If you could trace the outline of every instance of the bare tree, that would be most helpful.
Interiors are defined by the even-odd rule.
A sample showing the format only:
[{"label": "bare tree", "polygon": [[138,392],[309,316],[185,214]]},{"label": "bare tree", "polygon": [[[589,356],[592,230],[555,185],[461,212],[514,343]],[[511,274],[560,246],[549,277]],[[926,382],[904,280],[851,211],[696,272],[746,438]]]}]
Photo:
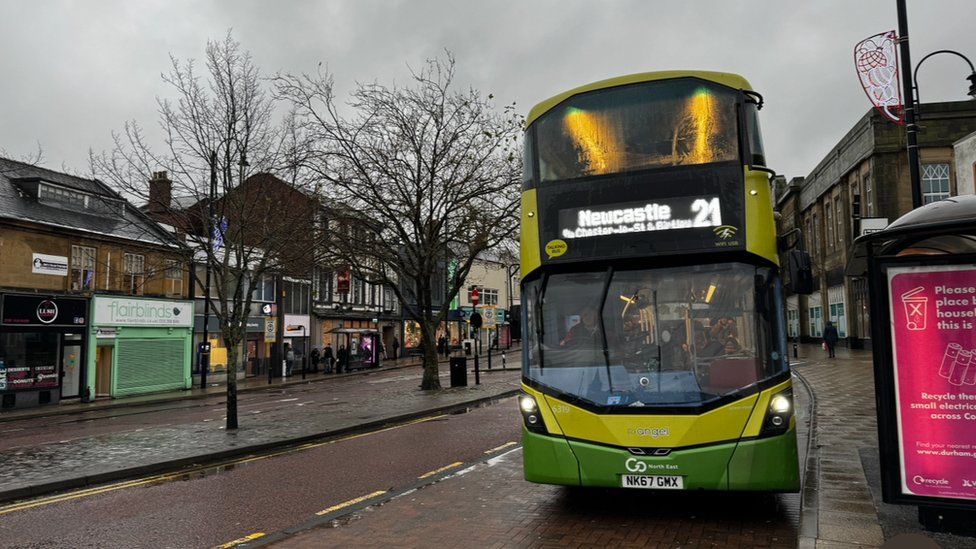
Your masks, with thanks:
[{"label": "bare tree", "polygon": [[[517,227],[521,157],[519,151],[522,120],[512,103],[499,112],[493,106],[492,98],[472,89],[455,89],[455,60],[449,52],[444,59],[428,60],[420,71],[414,71],[408,86],[360,84],[351,96],[347,109],[336,103],[332,77],[327,73],[279,76],[277,91],[294,105],[304,134],[311,144],[307,166],[322,185],[325,200],[330,207],[332,264],[349,267],[357,277],[392,288],[406,313],[420,325],[424,364],[423,389],[440,389],[435,340],[438,327],[447,319],[447,304],[457,295],[476,257],[511,236]],[[447,262],[457,262],[451,280],[444,281]]]},{"label": "bare tree", "polygon": [[[319,209],[314,198],[293,180],[284,186],[269,173],[295,174],[292,164],[303,141],[289,115],[276,121],[277,100],[264,89],[265,82],[250,56],[229,34],[222,40],[207,42],[204,74],[198,73],[196,62],[173,59],[170,71],[161,77],[173,92],[173,99],[157,99],[164,146],[157,151],[140,125],[131,121],[115,136],[112,151],[90,156],[93,172],[131,199],[143,200],[155,219],[173,226],[177,232],[185,235],[187,263],[202,263],[213,274],[211,312],[216,317],[228,354],[226,429],[237,429],[236,373],[243,357],[239,351],[244,339],[253,293],[267,273],[309,273],[319,247],[313,242],[321,233],[314,221]],[[148,175],[165,169],[171,182],[169,189],[154,188]],[[196,269],[191,269],[192,279],[203,286]]]}]

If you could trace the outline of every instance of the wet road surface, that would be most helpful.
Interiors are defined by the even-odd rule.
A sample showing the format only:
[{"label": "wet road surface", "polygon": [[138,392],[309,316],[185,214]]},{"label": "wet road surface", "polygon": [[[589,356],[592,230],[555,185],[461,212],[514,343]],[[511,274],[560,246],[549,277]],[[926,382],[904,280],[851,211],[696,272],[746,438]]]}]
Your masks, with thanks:
[{"label": "wet road surface", "polygon": [[102,492],[93,489],[90,495],[11,512],[0,508],[0,547],[210,547],[257,532],[273,532],[309,520],[315,513],[357,497],[415,484],[425,475],[438,470],[448,471],[462,463],[485,459],[494,448],[497,453],[513,446],[520,435],[520,418],[513,398],[463,414],[449,415],[315,445],[275,457],[237,463],[206,475],[189,475],[184,479]]}]

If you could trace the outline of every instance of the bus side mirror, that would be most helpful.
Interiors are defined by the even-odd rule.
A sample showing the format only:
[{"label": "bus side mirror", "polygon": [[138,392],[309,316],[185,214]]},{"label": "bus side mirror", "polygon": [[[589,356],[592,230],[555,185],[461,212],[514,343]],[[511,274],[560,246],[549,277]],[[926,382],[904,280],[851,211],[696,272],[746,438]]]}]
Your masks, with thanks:
[{"label": "bus side mirror", "polygon": [[787,266],[791,292],[797,294],[808,295],[813,292],[813,275],[812,271],[811,258],[809,252],[798,250],[790,250],[788,254],[788,262]]}]

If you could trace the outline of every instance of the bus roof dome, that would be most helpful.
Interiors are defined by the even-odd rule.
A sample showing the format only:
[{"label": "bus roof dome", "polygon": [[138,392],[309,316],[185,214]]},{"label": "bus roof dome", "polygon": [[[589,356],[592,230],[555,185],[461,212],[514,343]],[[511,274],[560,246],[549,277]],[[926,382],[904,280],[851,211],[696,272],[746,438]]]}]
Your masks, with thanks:
[{"label": "bus roof dome", "polygon": [[738,74],[710,71],[675,70],[669,71],[648,72],[632,74],[603,80],[581,86],[556,95],[537,104],[529,112],[526,121],[526,127],[554,107],[572,96],[587,92],[630,84],[688,77],[710,81],[735,89],[752,90],[751,84],[744,78]]}]

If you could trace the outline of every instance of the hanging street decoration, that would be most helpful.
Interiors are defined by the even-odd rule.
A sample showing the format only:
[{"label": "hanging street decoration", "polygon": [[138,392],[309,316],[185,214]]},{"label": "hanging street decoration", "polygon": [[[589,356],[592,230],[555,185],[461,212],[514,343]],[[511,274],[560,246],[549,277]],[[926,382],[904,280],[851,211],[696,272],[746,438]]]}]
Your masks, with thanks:
[{"label": "hanging street decoration", "polygon": [[900,88],[897,51],[896,47],[898,40],[896,33],[892,30],[869,37],[858,43],[854,49],[854,59],[856,70],[862,86],[869,99],[882,115],[890,121],[904,126],[904,111]]}]

